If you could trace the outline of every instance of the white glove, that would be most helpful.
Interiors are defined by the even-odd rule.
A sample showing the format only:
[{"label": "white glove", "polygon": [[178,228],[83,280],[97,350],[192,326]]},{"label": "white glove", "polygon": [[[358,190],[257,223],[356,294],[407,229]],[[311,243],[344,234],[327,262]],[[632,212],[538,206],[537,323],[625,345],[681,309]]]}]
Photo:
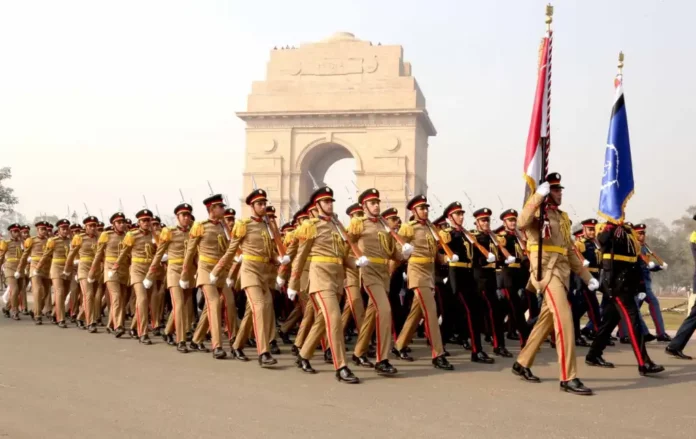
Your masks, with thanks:
[{"label": "white glove", "polygon": [[77,259],[75,259],[73,263],[74,266],[78,266],[79,264],[79,260]]},{"label": "white glove", "polygon": [[447,262],[453,262],[455,263],[459,261],[458,255],[457,254],[453,254],[452,258],[446,257]]},{"label": "white glove", "polygon": [[147,278],[146,277],[143,281],[143,285],[145,289],[149,289],[152,287],[153,283],[152,281]]},{"label": "white glove", "polygon": [[438,324],[441,325],[442,325],[442,321],[443,321],[441,314],[438,318]]},{"label": "white glove", "polygon": [[487,262],[490,263],[494,263],[496,261],[496,257],[494,253],[490,252],[489,253],[487,257]]},{"label": "white glove", "polygon": [[448,278],[444,278],[443,280],[443,284],[444,284],[446,285],[448,281]]},{"label": "white glove", "polygon": [[31,257],[28,257],[27,260],[28,263],[31,263],[32,259]]},{"label": "white glove", "polygon": [[69,277],[69,273],[65,271],[63,271],[62,276],[66,279],[70,278]]},{"label": "white glove", "polygon": [[31,273],[32,278],[33,277],[38,275],[38,272],[35,270],[34,269]]},{"label": "white glove", "polygon": [[75,281],[78,282],[79,281],[78,278],[77,273],[74,277]]},{"label": "white glove", "polygon": [[95,282],[95,280],[91,278],[88,277],[87,280],[89,284],[91,284]]},{"label": "white glove", "polygon": [[585,259],[583,261],[583,267],[588,267],[590,264],[589,260]]},{"label": "white glove", "polygon": [[285,280],[282,277],[278,276],[276,278],[276,285],[277,289],[279,289],[285,284]]},{"label": "white glove", "polygon": [[212,284],[216,283],[218,279],[217,275],[216,277],[212,272],[209,275],[209,279]]},{"label": "white glove", "polygon": [[189,287],[189,281],[185,281],[180,279],[179,284],[179,286],[183,289],[188,289]]},{"label": "white glove", "polygon": [[241,255],[236,255],[233,260],[234,260],[235,263],[239,263],[241,259]]},{"label": "white glove", "polygon": [[294,301],[297,295],[297,291],[294,290],[290,288],[287,289],[287,294],[288,298],[292,301]]},{"label": "white glove", "polygon": [[356,262],[356,266],[361,267],[367,266],[369,264],[369,260],[363,255],[358,258]]},{"label": "white glove", "polygon": [[550,183],[548,182],[544,182],[537,188],[536,193],[540,195],[545,197],[546,196],[550,193]]},{"label": "white glove", "polygon": [[17,270],[14,274],[15,279],[19,279],[21,276],[20,272],[18,271]]},{"label": "white glove", "polygon": [[282,265],[286,265],[290,263],[291,261],[290,257],[287,255],[285,255],[281,257],[280,256],[277,258],[278,262]]},{"label": "white glove", "polygon": [[168,260],[168,254],[166,253],[162,256],[161,261],[162,262],[167,262]]},{"label": "white glove", "polygon": [[637,296],[639,300],[644,301],[647,296],[645,292],[642,292],[637,295],[639,296]]},{"label": "white glove", "polygon": [[402,248],[402,252],[404,259],[406,259],[410,257],[414,249],[414,248],[411,244],[407,243],[405,243]]},{"label": "white glove", "polygon": [[113,278],[114,272],[110,270],[109,270],[107,273],[107,279],[111,280],[112,276]]},{"label": "white glove", "polygon": [[667,263],[663,263],[661,266],[662,269],[665,270],[668,268],[668,264]]},{"label": "white glove", "polygon": [[232,279],[228,278],[226,280],[226,285],[231,288],[232,286]]},{"label": "white glove", "polygon": [[650,269],[654,269],[656,266],[655,262],[651,261],[648,264],[648,268]]},{"label": "white glove", "polygon": [[408,280],[407,279],[407,273],[405,272],[403,272],[402,275],[404,281]]},{"label": "white glove", "polygon": [[514,263],[516,260],[516,258],[514,256],[510,255],[510,256],[506,258],[505,263],[507,265]]},{"label": "white glove", "polygon": [[599,287],[599,283],[596,278],[592,278],[588,283],[588,289],[591,291],[596,291]]}]

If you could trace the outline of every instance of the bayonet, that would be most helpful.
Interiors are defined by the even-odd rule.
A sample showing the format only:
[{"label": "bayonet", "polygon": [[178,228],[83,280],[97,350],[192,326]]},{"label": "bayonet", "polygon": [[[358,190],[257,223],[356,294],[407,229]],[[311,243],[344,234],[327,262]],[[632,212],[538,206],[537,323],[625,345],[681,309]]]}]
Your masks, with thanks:
[{"label": "bayonet", "polygon": [[319,189],[319,186],[317,182],[311,173],[311,172],[308,171],[308,174],[312,182],[313,186],[313,190],[315,190]]},{"label": "bayonet", "polygon": [[209,188],[210,192],[211,197],[213,194],[214,196],[214,192],[209,180],[207,180],[207,184]]}]

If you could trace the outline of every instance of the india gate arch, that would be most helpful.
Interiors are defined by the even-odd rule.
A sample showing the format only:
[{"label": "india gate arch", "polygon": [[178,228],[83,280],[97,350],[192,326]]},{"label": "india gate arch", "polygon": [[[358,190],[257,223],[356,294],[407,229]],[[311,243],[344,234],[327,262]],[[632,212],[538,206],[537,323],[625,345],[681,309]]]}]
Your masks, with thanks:
[{"label": "india gate arch", "polygon": [[[361,190],[374,187],[406,218],[405,207],[409,191],[427,194],[428,138],[437,134],[425,107],[425,99],[411,71],[411,65],[404,60],[401,46],[375,44],[357,39],[350,33],[340,32],[320,42],[303,44],[298,48],[288,46],[271,50],[264,81],[253,81],[246,111],[236,113],[246,124],[246,148],[243,187],[240,197],[245,215],[250,213],[243,200],[253,187],[252,176],[258,186],[267,190],[270,202],[287,221],[298,206],[304,204],[312,190],[309,170],[321,184],[329,167],[337,161],[352,157],[355,162],[354,175],[346,176],[345,186],[353,189],[352,179]],[[337,206],[336,212],[342,212],[347,206]],[[341,187],[334,187],[335,192],[346,191]]]}]

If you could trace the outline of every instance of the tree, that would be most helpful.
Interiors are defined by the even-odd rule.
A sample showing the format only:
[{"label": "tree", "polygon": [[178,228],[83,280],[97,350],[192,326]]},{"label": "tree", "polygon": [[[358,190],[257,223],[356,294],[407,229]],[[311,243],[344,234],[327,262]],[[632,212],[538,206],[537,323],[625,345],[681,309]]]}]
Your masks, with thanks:
[{"label": "tree", "polygon": [[12,212],[14,207],[18,202],[17,198],[13,194],[14,190],[11,188],[6,186],[5,180],[11,179],[11,168],[7,167],[2,167],[4,168],[0,168],[0,213],[8,213]]}]

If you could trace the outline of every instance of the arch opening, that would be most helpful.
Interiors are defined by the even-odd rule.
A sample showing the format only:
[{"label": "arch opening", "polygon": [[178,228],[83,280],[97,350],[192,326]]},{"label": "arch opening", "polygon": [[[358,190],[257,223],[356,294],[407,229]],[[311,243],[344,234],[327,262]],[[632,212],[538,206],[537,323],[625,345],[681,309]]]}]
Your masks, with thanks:
[{"label": "arch opening", "polygon": [[353,181],[355,181],[356,159],[350,150],[343,146],[335,143],[325,143],[313,147],[301,160],[298,198],[297,202],[301,203],[306,201],[313,192],[313,184],[310,174],[314,177],[318,185],[328,185],[334,190],[336,202],[336,213],[343,217],[345,209],[350,202],[348,201],[349,195],[345,188],[351,191],[350,196],[354,198]]}]

